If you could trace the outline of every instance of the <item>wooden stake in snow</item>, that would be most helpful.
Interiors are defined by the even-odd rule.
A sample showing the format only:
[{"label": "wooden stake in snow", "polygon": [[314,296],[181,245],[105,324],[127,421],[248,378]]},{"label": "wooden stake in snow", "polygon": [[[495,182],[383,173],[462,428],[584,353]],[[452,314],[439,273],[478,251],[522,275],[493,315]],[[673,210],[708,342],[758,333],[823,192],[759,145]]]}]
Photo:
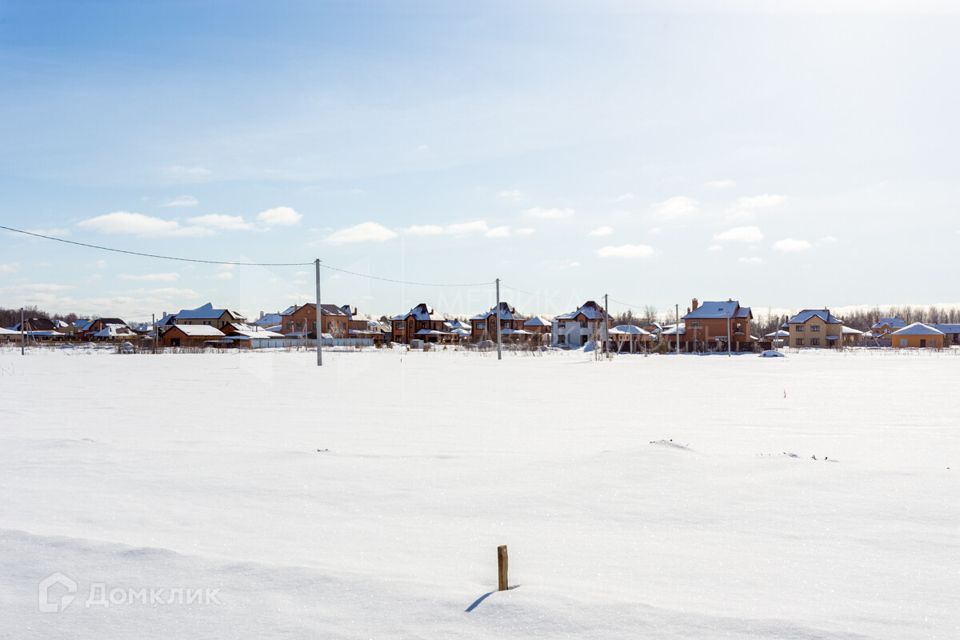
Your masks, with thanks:
[{"label": "wooden stake in snow", "polygon": [[506,545],[502,545],[497,548],[498,568],[498,590],[503,591],[508,590],[508,553]]}]

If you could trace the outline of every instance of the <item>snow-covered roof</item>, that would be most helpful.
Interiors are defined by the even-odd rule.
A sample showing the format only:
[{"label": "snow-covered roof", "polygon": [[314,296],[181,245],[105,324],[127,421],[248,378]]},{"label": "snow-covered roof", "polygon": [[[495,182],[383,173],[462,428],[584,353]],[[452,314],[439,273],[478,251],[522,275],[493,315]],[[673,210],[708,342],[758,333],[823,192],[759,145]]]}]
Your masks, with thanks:
[{"label": "snow-covered roof", "polygon": [[418,321],[444,321],[450,319],[443,314],[439,313],[424,303],[420,303],[406,313],[395,316],[391,319],[401,321],[411,317]]},{"label": "snow-covered roof", "polygon": [[80,331],[84,331],[88,329],[92,325],[94,321],[93,319],[77,319],[74,323],[74,327]]},{"label": "snow-covered roof", "polygon": [[874,330],[880,329],[885,326],[887,326],[893,329],[903,328],[907,326],[905,321],[898,317],[882,317],[870,328]]},{"label": "snow-covered roof", "polygon": [[552,322],[548,319],[542,316],[537,315],[530,318],[523,322],[523,326],[532,327],[548,327],[552,326]]},{"label": "snow-covered roof", "polygon": [[276,313],[271,313],[265,314],[260,318],[256,320],[253,324],[263,327],[267,327],[282,324],[282,314],[278,312]]},{"label": "snow-covered roof", "polygon": [[108,338],[122,336],[129,336],[135,333],[132,329],[125,324],[108,323],[101,329],[93,334],[93,337],[100,338]]},{"label": "snow-covered roof", "polygon": [[[520,317],[517,313],[515,308],[504,301],[499,302],[499,315],[501,320],[506,320],[519,319]],[[497,309],[496,305],[488,310],[472,317],[471,320],[484,320],[494,316]]]},{"label": "snow-covered roof", "polygon": [[609,333],[615,335],[628,335],[651,336],[651,333],[636,325],[617,325],[609,330]]},{"label": "snow-covered roof", "polygon": [[894,336],[919,335],[944,335],[942,331],[922,323],[916,322],[891,333]]},{"label": "snow-covered roof", "polygon": [[946,334],[955,334],[960,333],[960,323],[927,323],[928,325],[935,328],[940,331]]},{"label": "snow-covered roof", "polygon": [[793,316],[788,320],[788,324],[803,324],[815,317],[828,324],[842,324],[841,320],[832,315],[828,309],[805,309]]},{"label": "snow-covered roof", "polygon": [[534,335],[529,331],[521,329],[512,329],[508,328],[502,330],[501,334],[505,336],[508,335]]},{"label": "snow-covered roof", "polygon": [[864,332],[858,330],[847,326],[842,326],[841,330],[843,335],[864,335]]},{"label": "snow-covered roof", "polygon": [[436,330],[428,329],[421,329],[416,332],[416,335],[453,335],[453,332],[445,332]]},{"label": "snow-covered roof", "polygon": [[604,315],[604,310],[594,301],[591,300],[586,302],[577,309],[575,311],[559,315],[555,318],[558,320],[565,320],[574,318],[581,314],[583,315],[588,319],[593,320],[602,319]]},{"label": "snow-covered roof", "polygon": [[682,317],[685,319],[709,319],[746,318],[751,316],[751,311],[749,307],[740,307],[739,302],[734,300],[726,301],[706,301],[701,304],[694,310]]},{"label": "snow-covered roof", "polygon": [[223,337],[225,334],[215,327],[207,325],[174,324],[173,326],[183,332],[185,335],[193,337]]},{"label": "snow-covered roof", "polygon": [[788,331],[778,330],[767,334],[763,337],[770,338],[788,338],[790,334]]},{"label": "snow-covered roof", "polygon": [[[189,319],[197,320],[214,319],[218,319],[230,311],[225,308],[214,308],[212,303],[207,303],[194,309],[181,309],[177,314],[172,314],[176,320]],[[237,314],[230,312],[235,317],[241,317]]]},{"label": "snow-covered roof", "polygon": [[260,339],[283,338],[283,334],[271,331],[262,327],[240,323],[229,323],[230,335],[245,338],[256,338]]},{"label": "snow-covered roof", "polygon": [[20,335],[20,333],[22,332],[13,330],[0,327],[0,335]]},{"label": "snow-covered roof", "polygon": [[672,336],[670,335],[675,335],[678,333],[681,335],[685,335],[685,323],[681,322],[679,325],[679,332],[677,329],[677,325],[664,325],[661,335]]}]

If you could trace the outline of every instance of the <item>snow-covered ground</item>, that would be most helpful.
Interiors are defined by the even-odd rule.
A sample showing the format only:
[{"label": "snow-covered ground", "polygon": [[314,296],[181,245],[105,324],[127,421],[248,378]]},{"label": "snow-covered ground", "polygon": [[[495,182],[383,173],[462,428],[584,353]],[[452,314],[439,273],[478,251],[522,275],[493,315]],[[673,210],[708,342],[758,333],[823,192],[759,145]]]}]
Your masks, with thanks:
[{"label": "snow-covered ground", "polygon": [[[328,353],[319,371],[310,352],[139,356],[0,352],[0,638],[639,638],[960,638],[960,450],[959,357],[952,354],[804,353],[782,357],[625,356],[604,363],[583,352],[535,356],[396,352]],[[59,572],[77,583],[75,598],[60,613],[39,612],[38,589],[42,579]],[[512,591],[493,593],[468,612],[469,606],[496,587],[496,545],[509,544]],[[55,606],[70,589],[60,582],[46,596]]]}]

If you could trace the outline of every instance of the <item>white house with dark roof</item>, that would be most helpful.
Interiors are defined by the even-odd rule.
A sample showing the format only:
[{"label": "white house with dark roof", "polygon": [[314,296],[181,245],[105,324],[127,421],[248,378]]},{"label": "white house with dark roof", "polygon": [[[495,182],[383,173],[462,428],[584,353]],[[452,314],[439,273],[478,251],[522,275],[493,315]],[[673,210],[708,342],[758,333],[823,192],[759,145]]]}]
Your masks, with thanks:
[{"label": "white house with dark roof", "polygon": [[564,348],[580,348],[592,341],[604,341],[608,338],[609,321],[603,308],[593,300],[589,300],[575,310],[555,317],[552,326],[552,345]]}]

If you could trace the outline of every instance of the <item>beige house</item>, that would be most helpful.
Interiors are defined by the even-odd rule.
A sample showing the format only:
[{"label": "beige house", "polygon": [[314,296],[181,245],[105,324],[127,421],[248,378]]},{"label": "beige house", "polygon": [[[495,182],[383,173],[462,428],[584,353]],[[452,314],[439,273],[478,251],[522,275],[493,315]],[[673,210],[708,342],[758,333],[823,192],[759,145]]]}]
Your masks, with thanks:
[{"label": "beige house", "polygon": [[806,309],[791,317],[787,323],[789,334],[788,345],[793,348],[831,348],[843,346],[843,325],[841,320],[832,315],[828,309]]}]

